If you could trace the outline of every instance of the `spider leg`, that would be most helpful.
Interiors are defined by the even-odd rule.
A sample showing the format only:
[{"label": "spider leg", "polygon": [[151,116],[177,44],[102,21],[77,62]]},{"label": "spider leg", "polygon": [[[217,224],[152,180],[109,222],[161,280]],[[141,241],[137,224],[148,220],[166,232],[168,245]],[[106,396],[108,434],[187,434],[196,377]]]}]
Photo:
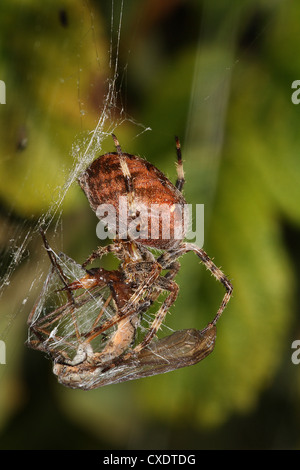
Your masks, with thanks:
[{"label": "spider leg", "polygon": [[159,264],[163,267],[163,269],[169,270],[168,273],[165,274],[164,278],[171,280],[173,280],[177,274],[180,268],[180,263],[177,261],[175,261],[164,263],[164,257],[166,253],[165,253],[157,260]]},{"label": "spider leg", "polygon": [[[56,273],[64,287],[56,291],[62,291],[66,292],[67,298],[67,302],[56,309],[45,315],[41,318],[34,319],[41,297],[37,301],[28,318],[29,329],[35,334],[36,340],[31,339],[29,342],[34,349],[43,348],[51,354],[51,342],[64,340],[64,344],[68,344],[65,338],[56,337],[56,326],[64,316],[71,316],[76,337],[79,344],[86,343],[85,339],[81,334],[78,327],[76,316],[76,309],[84,305],[87,301],[85,294],[77,295],[75,303],[73,292],[79,289],[92,290],[94,286],[105,287],[105,283],[93,275],[92,271],[87,272],[86,276],[69,284],[69,280],[65,275],[59,259],[49,245],[44,232],[40,229],[44,245],[50,259],[52,267],[51,273],[49,279]],[[94,323],[93,328],[98,323],[103,312],[112,297],[109,297],[102,308],[102,309]],[[109,251],[109,247],[105,247],[102,251]],[[98,248],[97,253],[100,253]]]},{"label": "spider leg", "polygon": [[161,306],[158,311],[145,338],[134,348],[134,352],[136,353],[140,352],[143,348],[149,344],[158,331],[168,311],[175,301],[177,297],[179,291],[179,287],[174,281],[170,280],[165,277],[160,277],[155,285],[160,289],[169,291],[170,293]]},{"label": "spider leg", "polygon": [[232,294],[233,288],[231,283],[224,274],[213,262],[206,253],[205,251],[200,248],[196,245],[191,243],[183,243],[173,251],[161,256],[164,257],[161,261],[162,266],[164,267],[164,263],[167,264],[173,259],[174,260],[186,253],[191,251],[195,253],[200,259],[203,264],[220,283],[224,286],[226,291],[216,315],[212,322],[210,322],[208,327],[216,325],[216,324],[223,312],[229,301]]},{"label": "spider leg", "polygon": [[[159,263],[154,263],[147,274],[146,278],[134,292],[126,299],[123,306],[118,308],[117,313],[111,318],[107,320],[102,324],[93,328],[86,337],[86,343],[89,343],[98,336],[111,328],[117,324],[117,330],[112,334],[103,350],[99,353],[95,353],[93,358],[88,359],[94,364],[99,365],[117,358],[128,348],[133,341],[136,331],[141,313],[151,304],[152,296],[154,298],[157,293],[153,291],[156,282],[159,277],[161,270]],[[161,287],[159,289],[165,289]]]},{"label": "spider leg", "polygon": [[[180,267],[180,263],[176,261],[166,268],[171,270],[162,277],[158,277],[157,281],[152,280],[153,284],[149,286],[148,285],[147,294],[139,303],[137,307],[135,307],[136,310],[134,315],[137,319],[141,315],[156,301],[160,294],[162,290],[170,290],[170,282],[176,275]],[[149,340],[145,338],[146,342],[142,345],[141,349],[150,342],[152,338],[158,330],[164,318],[163,316],[159,325],[154,323],[151,327],[153,326],[157,330],[150,334]],[[135,326],[132,332],[132,341],[136,331],[137,321],[135,321]],[[130,316],[129,318],[132,324],[134,322]],[[123,325],[118,326],[118,329],[123,327]],[[177,286],[174,282],[173,285],[175,284],[175,290]],[[173,302],[175,301],[175,297]]]},{"label": "spider leg", "polygon": [[122,317],[120,317],[119,313],[118,313],[108,320],[107,320],[101,325],[97,326],[97,324],[102,316],[105,309],[112,298],[112,296],[109,296],[102,308],[94,323],[91,331],[87,334],[86,335],[86,342],[90,342],[98,336],[106,331],[113,326],[121,321]]},{"label": "spider leg", "polygon": [[[160,279],[173,280],[177,274],[180,268],[180,264],[177,260],[171,264],[171,265],[164,268],[169,270],[163,277],[158,279]],[[161,288],[157,288],[158,284],[154,284],[154,285],[147,296],[145,298],[146,303],[147,301],[149,302],[149,306],[153,304],[156,301],[160,294],[162,289]]]},{"label": "spider leg", "polygon": [[[151,303],[151,297],[154,295],[153,290],[156,286],[157,277],[158,279],[157,286],[162,290],[167,290],[171,281],[165,280],[169,285],[165,287],[159,277],[161,270],[161,266],[157,263],[151,264],[145,280],[131,296],[130,291],[127,293],[128,297],[122,307],[118,308],[117,313],[111,318],[105,321],[101,325],[96,326],[102,314],[100,311],[91,331],[85,335],[85,342],[80,344],[80,351],[73,361],[72,365],[79,363],[88,358],[88,362],[94,365],[103,365],[114,360],[123,354],[133,341],[139,321],[140,315]],[[112,333],[107,343],[102,351],[98,353],[90,354],[89,343],[98,336],[111,328],[117,324],[117,329]],[[87,276],[79,281],[70,285],[71,289],[85,288],[88,289],[91,284],[104,282],[102,278],[96,275],[101,270],[95,270],[95,274],[88,272]],[[159,328],[159,323],[154,322],[153,329],[146,337],[145,346],[150,341],[152,337]],[[115,290],[117,279],[111,279],[112,273],[106,273],[107,279],[112,281],[111,289]],[[111,299],[111,295],[106,301]]]},{"label": "spider leg", "polygon": [[148,307],[153,304],[160,294],[162,290],[167,290],[172,292],[165,301],[159,310],[146,336],[142,342],[135,348],[134,347],[134,352],[137,352],[144,348],[152,339],[155,335],[159,329],[164,319],[167,312],[171,306],[175,301],[177,297],[179,288],[176,283],[172,281],[176,275],[180,267],[179,261],[172,262],[168,267],[164,268],[171,270],[163,276],[155,279],[155,281],[152,277],[152,282],[149,288],[148,294],[144,298],[144,300],[141,306],[146,305]]},{"label": "spider leg", "polygon": [[110,245],[102,246],[100,246],[94,251],[92,253],[84,262],[82,265],[82,268],[86,268],[87,265],[92,263],[95,259],[102,258],[102,256],[112,251],[113,247],[113,246],[111,243]]},{"label": "spider leg", "polygon": [[[75,330],[78,341],[80,341],[80,335],[76,319],[74,312],[75,303],[74,298],[72,292],[69,288],[67,278],[66,278],[54,252],[50,247],[47,239],[45,233],[41,227],[40,232],[42,237],[45,248],[49,257],[54,270],[56,271],[64,286],[64,291],[65,289],[67,293],[68,301],[74,306],[71,310],[71,315]],[[30,314],[29,320],[32,318]]]},{"label": "spider leg", "polygon": [[105,310],[109,304],[112,298],[112,293],[106,300],[99,313],[96,319],[93,324],[92,328],[95,328],[96,326],[99,322]]},{"label": "spider leg", "polygon": [[179,191],[182,191],[185,182],[184,175],[183,166],[181,153],[181,149],[180,142],[178,138],[179,137],[175,137],[176,144],[177,158],[177,180],[175,185],[176,187]]},{"label": "spider leg", "polygon": [[[47,239],[45,233],[42,228],[40,228],[40,232],[43,240],[44,246],[46,250],[49,257],[51,263],[60,278],[66,289],[68,288],[68,281],[64,274],[62,269],[60,265],[57,261],[56,257],[53,251],[50,247]],[[68,291],[68,297],[72,298],[72,295],[70,291]]]},{"label": "spider leg", "polygon": [[145,279],[139,286],[132,295],[126,303],[120,310],[122,317],[125,315],[127,316],[129,310],[135,309],[138,304],[139,304],[140,300],[147,291],[147,289],[151,288],[159,277],[162,269],[158,263],[153,263],[152,269],[150,271],[147,275]]},{"label": "spider leg", "polygon": [[89,342],[90,341],[100,334],[101,334],[122,320],[127,318],[133,316],[138,309],[139,304],[144,304],[145,302],[143,295],[146,290],[148,286],[152,286],[153,284],[159,276],[161,269],[159,265],[155,263],[149,274],[146,279],[136,290],[125,303],[125,305],[119,309],[117,313],[111,318],[103,323],[101,326],[94,328],[92,334],[89,338]]}]

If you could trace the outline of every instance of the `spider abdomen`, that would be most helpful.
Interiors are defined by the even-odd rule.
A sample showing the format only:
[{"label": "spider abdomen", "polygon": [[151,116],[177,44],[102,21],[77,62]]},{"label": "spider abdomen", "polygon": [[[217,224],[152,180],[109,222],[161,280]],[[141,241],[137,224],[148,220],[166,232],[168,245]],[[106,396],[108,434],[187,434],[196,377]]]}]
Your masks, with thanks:
[{"label": "spider abdomen", "polygon": [[[92,208],[96,213],[105,203],[113,206],[117,220],[116,228],[117,234],[125,238],[129,235],[141,244],[161,249],[167,249],[184,238],[185,229],[184,218],[184,212],[185,200],[181,192],[170,182],[166,176],[153,165],[142,158],[122,152],[123,166],[120,161],[120,155],[116,153],[108,153],[97,158],[79,178],[79,183],[86,195]],[[121,231],[120,219],[126,223],[127,232]]]}]

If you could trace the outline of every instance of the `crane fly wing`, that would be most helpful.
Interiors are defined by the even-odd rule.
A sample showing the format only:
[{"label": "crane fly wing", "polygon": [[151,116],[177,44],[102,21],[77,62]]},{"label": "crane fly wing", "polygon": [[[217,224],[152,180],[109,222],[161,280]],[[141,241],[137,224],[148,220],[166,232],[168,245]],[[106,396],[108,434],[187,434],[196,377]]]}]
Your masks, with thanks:
[{"label": "crane fly wing", "polygon": [[[28,322],[29,328],[27,344],[31,348],[45,351],[54,359],[61,355],[69,360],[75,355],[80,342],[83,342],[93,328],[101,310],[103,309],[103,315],[102,320],[108,320],[114,316],[115,311],[107,302],[110,292],[107,286],[102,287],[96,286],[89,289],[78,289],[73,292],[67,290],[66,285],[85,277],[86,271],[71,258],[62,253],[58,255],[52,251],[56,265],[60,267],[60,271],[52,264],[37,301],[29,316]],[[93,347],[100,350],[103,337],[98,339],[99,344]],[[63,283],[62,272],[64,279]]]},{"label": "crane fly wing", "polygon": [[106,370],[101,367],[90,368],[85,362],[77,366],[69,366],[58,364],[54,366],[53,371],[58,377],[58,381],[62,384],[68,387],[89,390],[108,385],[169,372],[184,367],[196,364],[211,354],[215,346],[216,332],[216,326],[210,326],[202,330],[193,329],[179,330],[168,336],[154,342],[135,355],[129,355],[126,359],[126,355]]}]

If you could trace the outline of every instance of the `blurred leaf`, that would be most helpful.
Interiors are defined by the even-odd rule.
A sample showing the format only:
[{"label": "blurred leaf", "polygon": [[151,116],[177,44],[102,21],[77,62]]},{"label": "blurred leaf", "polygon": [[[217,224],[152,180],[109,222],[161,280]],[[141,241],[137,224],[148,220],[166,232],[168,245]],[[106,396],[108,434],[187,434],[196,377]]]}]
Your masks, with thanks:
[{"label": "blurred leaf", "polygon": [[[24,6],[22,2],[1,2],[0,24],[2,40],[0,47],[1,56],[0,67],[0,75],[6,84],[6,105],[1,107],[2,133],[0,141],[1,156],[0,165],[0,197],[10,209],[23,216],[38,216],[55,201],[72,165],[71,146],[79,132],[94,127],[105,92],[105,82],[108,72],[107,63],[103,63],[99,69],[95,49],[100,56],[106,48],[100,18],[94,18],[98,41],[95,45],[89,12],[80,2],[76,3],[66,0],[62,2],[44,2],[43,7],[33,0]],[[74,198],[69,197],[65,208],[72,207]],[[19,30],[23,31],[21,37],[11,33]],[[85,47],[82,53],[79,44],[84,42]],[[90,41],[94,47],[87,47]]]}]

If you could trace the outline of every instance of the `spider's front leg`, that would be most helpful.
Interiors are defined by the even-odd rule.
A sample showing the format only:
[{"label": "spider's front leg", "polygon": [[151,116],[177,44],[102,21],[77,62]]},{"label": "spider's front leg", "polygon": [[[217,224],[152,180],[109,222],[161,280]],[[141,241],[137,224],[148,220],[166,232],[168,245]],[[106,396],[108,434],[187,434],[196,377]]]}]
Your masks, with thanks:
[{"label": "spider's front leg", "polygon": [[170,293],[161,306],[158,311],[153,321],[147,334],[143,340],[134,348],[134,352],[137,353],[150,343],[158,331],[166,315],[170,308],[174,303],[177,297],[179,290],[178,285],[173,281],[164,277],[159,277],[156,283],[155,287],[160,290],[166,290],[170,292]]}]

